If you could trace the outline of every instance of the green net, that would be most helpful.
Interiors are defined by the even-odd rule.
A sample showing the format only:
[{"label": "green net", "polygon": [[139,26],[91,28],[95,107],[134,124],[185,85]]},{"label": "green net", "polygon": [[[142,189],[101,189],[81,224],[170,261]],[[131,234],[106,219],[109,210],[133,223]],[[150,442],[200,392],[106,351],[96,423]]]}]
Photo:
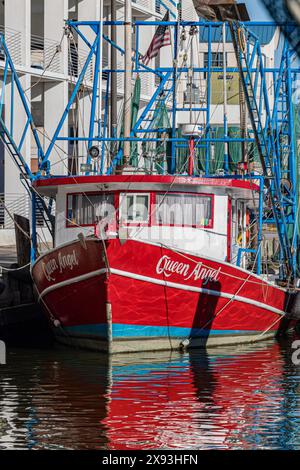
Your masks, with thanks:
[{"label": "green net", "polygon": [[[238,163],[242,161],[242,146],[241,142],[229,142],[228,148],[229,166],[229,170],[233,173],[237,171],[237,169]],[[241,130],[239,127],[235,126],[230,126],[228,129],[228,136],[231,138],[241,138]]]},{"label": "green net", "polygon": [[[139,75],[137,75],[134,88],[133,90],[131,108],[131,129],[133,129],[137,121],[138,114],[140,105],[141,85],[141,80]],[[129,164],[135,167],[138,166],[138,146],[137,142],[131,142],[130,160]],[[120,135],[121,139],[124,135],[124,128],[122,124]],[[123,142],[120,142],[119,149],[123,149]],[[123,164],[123,159],[121,159],[119,164]]]},{"label": "green net", "polygon": [[164,102],[158,101],[154,113],[154,118],[152,124],[152,129],[166,129],[163,133],[159,132],[154,134],[162,141],[156,142],[155,147],[155,169],[159,175],[160,174],[164,173],[164,167],[168,152],[168,148],[166,140],[171,134],[171,126],[170,122],[167,108]]},{"label": "green net", "polygon": [[[136,79],[132,98],[131,121],[131,129],[133,129],[137,121],[138,114],[140,105],[141,85],[141,80],[139,74]],[[132,142],[131,145],[131,152],[130,165],[134,166],[134,167],[138,166],[138,146],[137,142]]]}]

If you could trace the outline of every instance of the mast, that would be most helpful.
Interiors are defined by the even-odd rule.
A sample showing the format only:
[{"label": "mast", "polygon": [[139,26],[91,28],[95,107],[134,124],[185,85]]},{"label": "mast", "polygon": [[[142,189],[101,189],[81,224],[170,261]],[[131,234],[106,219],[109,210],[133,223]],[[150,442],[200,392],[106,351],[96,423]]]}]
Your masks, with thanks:
[{"label": "mast", "polygon": [[[124,28],[125,42],[125,69],[124,92],[124,139],[129,138],[131,131],[131,109],[132,67],[131,54],[132,56],[132,33],[131,29],[132,25],[132,17],[131,0],[125,0],[125,23]],[[130,158],[130,141],[125,140],[124,143],[123,158],[123,162],[125,168],[128,163]]]},{"label": "mast", "polygon": [[[179,42],[180,28],[180,23],[182,19],[182,7],[181,2],[178,2],[177,7],[177,23],[175,27],[174,42],[173,72],[173,83],[172,88],[173,86],[172,95],[173,99],[172,114],[172,139],[176,138],[177,115],[176,111],[177,103],[177,85],[178,63]],[[171,173],[174,174],[176,170],[176,148],[174,140],[172,140],[171,149],[172,149],[171,162]]]},{"label": "mast", "polygon": [[223,90],[224,112],[224,137],[225,141],[224,146],[224,165],[225,173],[228,173],[228,140],[227,142],[228,134],[228,117],[227,94],[227,79],[226,46],[226,23],[224,20],[223,25],[223,35],[222,33],[223,39]]},{"label": "mast", "polygon": [[[110,95],[111,99],[111,114],[110,118],[111,130],[111,137],[116,137],[117,135],[117,80],[117,73],[115,72],[117,69],[117,50],[114,46],[117,42],[117,36],[116,25],[112,23],[111,28],[111,42],[112,40],[111,49],[111,70],[114,70],[111,74],[111,91]],[[117,0],[111,0],[111,21],[116,23],[117,17]],[[116,151],[116,147],[113,141],[111,144],[111,157],[113,161]]]},{"label": "mast", "polygon": [[98,49],[99,47],[98,54],[100,59],[99,63],[98,82],[98,121],[99,125],[98,129],[98,133],[99,137],[101,135],[102,117],[102,94],[103,84],[102,80],[103,64],[103,16],[104,3],[103,0],[99,0],[99,5],[100,9],[99,14],[99,40]]}]

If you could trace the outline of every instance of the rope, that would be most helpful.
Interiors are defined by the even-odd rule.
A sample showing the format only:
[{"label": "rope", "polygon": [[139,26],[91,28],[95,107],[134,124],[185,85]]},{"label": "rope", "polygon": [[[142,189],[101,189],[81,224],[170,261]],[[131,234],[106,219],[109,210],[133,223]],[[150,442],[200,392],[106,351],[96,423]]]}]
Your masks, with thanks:
[{"label": "rope", "polygon": [[[200,331],[204,329],[218,316],[235,300],[237,296],[244,286],[249,280],[250,277],[253,273],[253,271],[251,271],[248,276],[244,279],[243,278],[243,282],[241,285],[233,295],[226,303],[224,306],[219,309],[217,313],[212,316],[203,326],[199,329]],[[258,250],[256,256],[257,257],[258,255]],[[184,341],[183,339],[182,344]],[[280,317],[279,320],[281,319]],[[270,329],[272,326],[271,324],[271,326]]]},{"label": "rope", "polygon": [[0,266],[0,270],[6,271],[8,272],[12,272],[21,270],[31,265],[31,262],[30,262],[26,264],[21,267],[15,268],[8,268],[1,265]]},{"label": "rope", "polygon": [[[212,322],[217,316],[221,314],[223,310],[229,306],[236,298],[239,293],[244,286],[249,280],[250,277],[253,273],[253,271],[250,271],[248,277],[244,279],[244,281],[241,285],[237,290],[231,299],[229,299],[227,303],[210,319],[209,319],[205,325],[200,328],[201,331],[203,329]],[[256,256],[257,259],[258,254],[258,250]],[[255,266],[255,261],[254,264]]]}]

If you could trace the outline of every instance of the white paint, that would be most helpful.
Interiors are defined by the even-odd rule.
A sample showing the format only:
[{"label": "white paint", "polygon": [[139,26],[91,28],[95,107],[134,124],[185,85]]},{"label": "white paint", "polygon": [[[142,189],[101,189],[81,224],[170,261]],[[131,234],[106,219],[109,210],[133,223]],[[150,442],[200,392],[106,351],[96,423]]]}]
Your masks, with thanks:
[{"label": "white paint", "polygon": [[172,288],[179,289],[185,291],[201,293],[213,296],[225,298],[230,299],[234,299],[234,301],[240,302],[256,306],[267,310],[280,315],[285,315],[286,312],[283,311],[264,303],[260,302],[244,297],[232,294],[219,291],[215,291],[210,289],[200,288],[193,286],[175,283],[173,282],[161,280],[125,271],[116,269],[114,268],[110,268],[110,272],[117,275],[134,279],[148,282],[153,284],[162,285]]},{"label": "white paint", "polygon": [[[158,243],[163,243],[185,251],[193,251],[200,255],[210,256],[218,260],[225,261],[227,254],[227,215],[228,199],[227,195],[221,195],[215,194],[214,199],[214,225],[212,229],[205,229],[189,227],[173,227],[154,225],[150,227],[146,226],[141,227],[125,226],[126,232],[125,238],[131,238]],[[71,188],[59,187],[56,202],[56,247],[64,243],[76,239],[79,233],[86,235],[90,235],[94,233],[94,226],[66,228],[66,197],[69,192],[80,192],[82,187],[74,185]],[[202,188],[196,187],[192,189],[196,192],[202,192]],[[212,192],[211,188],[206,188],[206,192]],[[132,184],[130,190],[134,191],[135,188]],[[178,191],[184,191],[186,188],[182,188]],[[179,190],[175,186],[174,191]],[[100,189],[95,185],[95,189]],[[93,189],[89,187],[89,192]]]},{"label": "white paint", "polygon": [[[9,42],[9,28],[12,27],[19,32],[19,46],[23,64],[28,67],[30,66],[30,36],[28,32],[31,26],[31,0],[9,0],[5,5],[5,36]],[[19,170],[6,148],[4,152],[5,166],[5,171],[4,192],[7,194],[16,194],[16,202],[21,196],[25,194],[25,189],[20,180]],[[27,121],[27,117],[16,86],[14,86],[14,101],[13,105],[14,113],[14,139],[18,145],[22,136],[25,125]],[[11,117],[11,81],[9,77],[5,90],[5,123],[8,129],[11,129],[10,123]],[[30,109],[31,91],[30,93],[31,79],[30,75],[24,74],[19,77],[22,88],[27,90],[27,103]],[[22,148],[22,152],[25,157],[26,162],[30,164],[30,156],[31,140],[30,131],[28,131]],[[10,219],[6,212],[5,217],[6,224]]]},{"label": "white paint", "polygon": [[203,266],[203,262],[194,263],[193,269],[189,263],[184,264],[177,261],[172,260],[168,255],[163,255],[160,259],[157,264],[156,269],[156,274],[163,274],[168,278],[172,276],[172,274],[178,274],[182,276],[184,280],[189,280],[191,279],[195,281],[202,279],[204,285],[211,281],[217,282],[219,279],[219,275],[222,268],[216,269],[207,268]]},{"label": "white paint", "polygon": [[62,254],[59,250],[56,258],[50,258],[45,264],[42,260],[42,268],[44,275],[49,282],[56,279],[54,275],[58,272],[61,274],[66,271],[72,271],[74,267],[79,265],[79,260],[77,255],[75,248],[71,253]]},{"label": "white paint", "polygon": [[43,298],[48,293],[69,285],[83,281],[97,276],[103,274],[107,272],[107,268],[101,268],[103,269],[96,270],[83,275],[78,276],[55,284],[50,286],[42,291],[39,295],[39,300]]},{"label": "white paint", "polygon": [[212,229],[206,228],[205,229],[189,227],[174,227],[154,225],[150,227],[128,227],[128,238],[132,238],[147,241],[169,245],[177,249],[196,252],[199,256],[203,255],[212,257],[218,260],[225,261],[227,254],[227,215],[228,199],[227,195],[214,195],[214,221]]},{"label": "white paint", "polygon": [[[200,293],[210,295],[216,297],[226,298],[232,300],[255,306],[270,311],[279,315],[285,315],[285,312],[269,305],[258,301],[237,295],[220,291],[215,291],[211,289],[201,288],[193,286],[171,282],[141,275],[134,273],[113,268],[110,268],[110,274],[114,274],[120,276],[142,281],[177,289],[184,291]],[[39,299],[43,298],[48,293],[61,288],[96,276],[108,271],[104,268],[99,270],[91,272],[90,273],[75,277],[48,287],[39,294]]]},{"label": "white paint", "polygon": [[[54,134],[56,128],[63,113],[68,100],[68,82],[65,80],[60,82],[46,81],[44,84],[44,127],[47,136],[51,138]],[[44,31],[45,37],[56,41],[59,45],[64,31],[64,21],[68,16],[68,0],[53,0],[44,2]],[[68,154],[68,141],[60,141],[58,145],[51,153],[51,174],[67,174],[67,162],[66,157]],[[61,43],[61,52],[58,53],[58,60],[60,61],[61,69],[64,75],[68,75],[68,64],[67,60],[68,54],[68,47],[67,36],[65,35]],[[68,119],[66,119],[63,125],[60,135],[68,135]],[[46,138],[46,148],[50,144],[50,140]]]}]

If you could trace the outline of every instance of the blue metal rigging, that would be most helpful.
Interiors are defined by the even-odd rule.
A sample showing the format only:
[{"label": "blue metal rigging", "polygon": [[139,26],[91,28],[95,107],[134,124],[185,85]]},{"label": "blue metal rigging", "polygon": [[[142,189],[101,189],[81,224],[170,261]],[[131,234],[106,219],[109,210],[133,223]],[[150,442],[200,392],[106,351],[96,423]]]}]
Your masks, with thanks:
[{"label": "blue metal rigging", "polygon": [[[163,141],[160,134],[164,133],[164,141],[169,145],[168,164],[161,169],[164,174],[186,174],[186,168],[180,171],[177,163],[179,152],[189,149],[189,137],[178,134],[176,127],[177,114],[184,109],[176,102],[177,84],[192,69],[194,74],[200,74],[205,84],[205,99],[193,104],[193,112],[204,116],[201,126],[201,136],[195,140],[196,156],[200,151],[204,169],[201,173],[195,165],[194,176],[219,177],[234,179],[246,178],[259,182],[261,188],[258,220],[259,224],[258,240],[261,241],[263,224],[276,224],[280,244],[281,278],[297,277],[298,217],[298,207],[295,124],[294,119],[293,82],[300,72],[297,67],[292,67],[292,52],[287,44],[282,48],[280,65],[271,67],[266,65],[259,37],[251,30],[251,26],[259,27],[258,23],[232,24],[226,27],[227,42],[230,31],[235,50],[240,78],[251,124],[245,136],[217,136],[212,121],[212,79],[214,74],[223,72],[222,67],[214,61],[213,42],[217,36],[222,37],[222,23],[200,21],[195,23],[171,21],[164,23],[171,29],[173,45],[179,43],[182,29],[197,28],[199,32],[198,39],[207,37],[207,63],[196,65],[190,64],[178,65],[176,47],[173,48],[173,56],[168,66],[149,67],[141,61],[144,51],[140,45],[141,30],[162,25],[161,21],[135,21],[133,25],[135,36],[132,58],[133,75],[142,77],[146,74],[156,77],[157,87],[132,127],[130,141],[154,147]],[[0,136],[19,168],[20,172],[29,184],[40,178],[51,177],[51,157],[56,145],[61,141],[87,143],[87,148],[97,144],[100,149],[99,161],[92,171],[98,174],[112,174],[122,158],[122,143],[125,139],[119,134],[115,136],[111,135],[108,123],[110,87],[112,74],[124,74],[122,67],[115,70],[105,66],[106,85],[102,97],[102,116],[97,115],[99,95],[98,89],[103,41],[115,48],[121,57],[124,53],[123,47],[112,42],[105,34],[101,37],[98,21],[82,22],[67,21],[67,27],[80,38],[88,48],[88,54],[78,73],[70,98],[47,148],[43,149],[33,122],[28,104],[3,36],[0,39],[0,48],[5,57],[5,65],[0,104]],[[211,167],[212,147],[223,143],[239,145],[243,143],[259,156],[256,170],[248,163],[243,174],[224,163],[219,174]],[[63,135],[62,130],[78,94],[85,82],[89,66],[93,66],[93,82],[89,83],[91,98],[88,135]],[[21,138],[16,141],[13,125],[7,128],[3,114],[4,94],[9,77],[21,99],[27,118]],[[28,132],[32,132],[37,147],[38,171],[33,173],[27,163],[22,150],[24,141]],[[167,112],[171,126],[170,133],[156,125],[161,109]],[[266,76],[272,76],[274,98],[270,99]],[[103,26],[123,28],[125,22],[119,21],[115,22],[105,21]],[[119,150],[111,162],[110,145],[117,142]],[[236,73],[237,66],[227,66],[227,73]],[[260,269],[260,250],[258,250],[257,273]],[[14,116],[13,101],[11,99],[11,115]],[[90,165],[90,155],[86,154],[86,163]],[[266,207],[273,211],[273,217],[266,211]],[[93,31],[93,39],[87,39]],[[248,160],[250,151],[245,153]],[[90,173],[85,167],[84,174]]]}]

